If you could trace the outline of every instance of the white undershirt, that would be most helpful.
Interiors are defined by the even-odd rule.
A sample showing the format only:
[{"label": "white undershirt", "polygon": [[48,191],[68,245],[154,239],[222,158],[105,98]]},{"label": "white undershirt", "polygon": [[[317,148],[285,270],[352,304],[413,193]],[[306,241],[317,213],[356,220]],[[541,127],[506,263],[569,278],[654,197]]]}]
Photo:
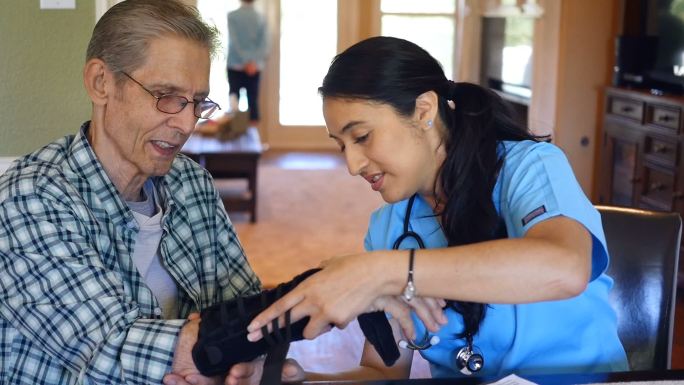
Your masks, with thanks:
[{"label": "white undershirt", "polygon": [[163,231],[161,225],[163,212],[159,204],[159,200],[154,185],[150,179],[145,184],[143,190],[147,198],[141,202],[127,202],[133,213],[139,227],[132,258],[144,281],[160,304],[163,318],[168,319],[177,318],[178,305],[177,301],[178,289],[177,285],[166,269],[161,263],[159,247]]}]

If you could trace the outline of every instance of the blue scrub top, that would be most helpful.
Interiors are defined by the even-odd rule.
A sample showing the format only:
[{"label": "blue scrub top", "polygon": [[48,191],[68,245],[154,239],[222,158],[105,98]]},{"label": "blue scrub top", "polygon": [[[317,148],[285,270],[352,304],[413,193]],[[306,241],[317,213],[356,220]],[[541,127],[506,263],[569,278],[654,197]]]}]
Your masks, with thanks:
[{"label": "blue scrub top", "polygon": [[[609,261],[600,215],[582,191],[563,152],[553,144],[528,141],[515,142],[502,142],[499,148],[500,154],[505,152],[505,160],[493,192],[493,200],[499,214],[503,217],[509,238],[522,237],[529,228],[546,219],[561,215],[572,218],[585,226],[592,235],[592,269],[591,280],[583,293],[576,297],[564,300],[515,305],[507,304],[489,304],[478,334],[474,336],[474,345],[482,351],[485,363],[478,375],[504,376],[511,373],[524,374],[537,374],[567,372],[599,372],[628,370],[626,354],[618,337],[616,316],[608,301],[608,294],[613,282],[605,273]],[[449,322],[437,334],[440,338],[440,343],[420,352],[430,363],[433,377],[447,377],[462,376],[455,364],[455,355],[465,344],[465,340],[454,337],[463,331],[462,316],[448,307],[446,314]],[[403,224],[408,199],[394,204],[387,204],[372,214],[365,242],[366,250],[391,249],[395,241],[403,232]],[[447,247],[447,241],[431,207],[421,198],[415,200],[410,220],[410,229],[421,236],[427,248]],[[426,330],[422,322],[413,314],[417,336],[423,336]],[[419,248],[413,239],[407,239],[400,245],[402,249]]]}]

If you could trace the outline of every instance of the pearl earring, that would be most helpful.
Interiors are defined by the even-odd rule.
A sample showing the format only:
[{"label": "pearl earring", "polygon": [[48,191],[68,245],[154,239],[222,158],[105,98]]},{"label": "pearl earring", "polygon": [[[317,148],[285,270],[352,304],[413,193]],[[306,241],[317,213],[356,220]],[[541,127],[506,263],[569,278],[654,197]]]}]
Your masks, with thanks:
[{"label": "pearl earring", "polygon": [[430,127],[432,127],[433,123],[433,122],[432,120],[428,120],[427,122],[427,126]]}]

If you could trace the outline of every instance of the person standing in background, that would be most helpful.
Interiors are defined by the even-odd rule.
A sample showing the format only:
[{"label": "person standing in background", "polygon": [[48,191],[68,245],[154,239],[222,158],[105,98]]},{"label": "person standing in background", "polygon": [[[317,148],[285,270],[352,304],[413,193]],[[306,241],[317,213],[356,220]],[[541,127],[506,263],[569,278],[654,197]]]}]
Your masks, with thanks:
[{"label": "person standing in background", "polygon": [[250,125],[257,126],[260,118],[258,103],[258,95],[260,74],[264,67],[265,60],[268,50],[268,36],[266,22],[262,15],[254,9],[253,0],[241,0],[241,7],[228,13],[228,49],[227,66],[228,80],[230,89],[229,93],[230,97],[239,100],[239,93],[241,88],[245,88],[247,96],[250,121]]}]

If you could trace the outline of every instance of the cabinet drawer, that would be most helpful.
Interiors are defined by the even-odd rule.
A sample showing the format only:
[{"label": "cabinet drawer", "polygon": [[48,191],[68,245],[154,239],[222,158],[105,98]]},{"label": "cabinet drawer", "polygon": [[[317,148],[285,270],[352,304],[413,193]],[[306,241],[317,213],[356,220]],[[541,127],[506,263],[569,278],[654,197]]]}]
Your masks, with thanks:
[{"label": "cabinet drawer", "polygon": [[649,105],[646,119],[646,123],[655,125],[673,130],[677,133],[680,127],[681,109],[674,107],[662,106],[658,105]]},{"label": "cabinet drawer", "polygon": [[612,114],[632,119],[642,123],[643,115],[643,103],[637,100],[611,96],[608,104],[609,108],[609,113]]},{"label": "cabinet drawer", "polygon": [[641,201],[649,206],[667,211],[673,210],[673,200],[681,194],[675,191],[675,177],[673,173],[645,165],[643,169],[643,182],[641,194]]},{"label": "cabinet drawer", "polygon": [[644,148],[644,155],[649,161],[662,164],[666,166],[672,167],[676,166],[678,157],[678,146],[677,142],[673,142],[666,140],[653,137],[648,135],[645,137]]}]

